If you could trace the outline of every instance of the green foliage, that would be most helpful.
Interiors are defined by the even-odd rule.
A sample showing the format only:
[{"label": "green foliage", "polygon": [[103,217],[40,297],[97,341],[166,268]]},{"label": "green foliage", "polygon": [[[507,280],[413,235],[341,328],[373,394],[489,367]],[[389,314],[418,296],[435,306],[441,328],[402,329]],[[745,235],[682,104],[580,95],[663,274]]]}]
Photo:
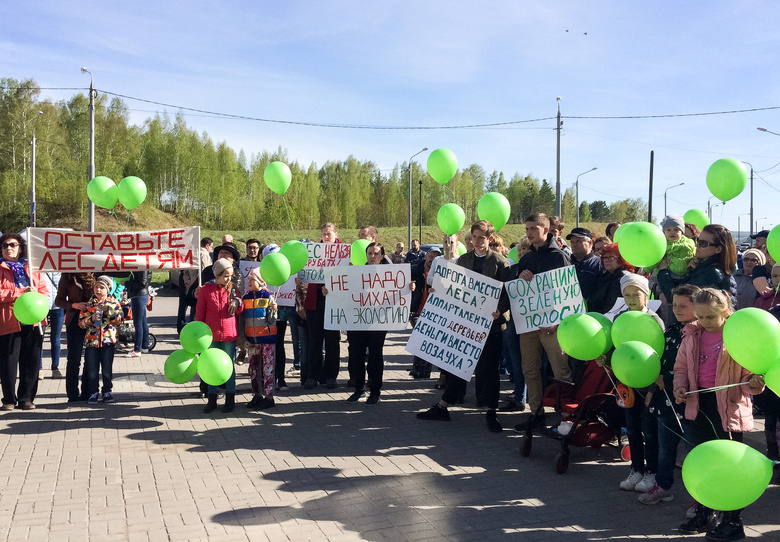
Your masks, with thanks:
[{"label": "green foliage", "polygon": [[606,222],[615,221],[611,219],[610,209],[606,202],[602,200],[596,200],[589,205],[591,215],[593,220],[598,221],[602,221]]},{"label": "green foliage", "polygon": [[584,222],[592,222],[592,217],[591,212],[587,202],[581,202],[579,207],[580,211],[579,219],[581,223]]}]

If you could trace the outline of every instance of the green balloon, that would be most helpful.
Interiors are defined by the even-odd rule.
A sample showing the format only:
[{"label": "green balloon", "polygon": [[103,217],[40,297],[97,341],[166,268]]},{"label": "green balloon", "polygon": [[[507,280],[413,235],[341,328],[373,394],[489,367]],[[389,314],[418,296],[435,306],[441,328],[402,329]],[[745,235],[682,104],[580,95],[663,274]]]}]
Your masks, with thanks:
[{"label": "green balloon", "polygon": [[684,214],[684,219],[685,223],[695,224],[700,230],[706,226],[710,224],[709,218],[705,212],[699,209],[691,209]]},{"label": "green balloon", "polygon": [[13,303],[13,312],[15,317],[21,324],[32,325],[39,323],[46,318],[49,312],[49,303],[46,296],[38,292],[31,291],[23,294]]},{"label": "green balloon", "polygon": [[145,200],[147,193],[147,188],[143,180],[134,176],[128,176],[121,180],[118,187],[118,200],[126,209],[131,210],[140,205]]},{"label": "green balloon", "polygon": [[512,260],[512,262],[517,263],[519,260],[518,251],[518,247],[517,245],[511,249],[510,250],[507,256],[508,259]]},{"label": "green balloon", "polygon": [[458,256],[463,255],[467,253],[466,247],[463,243],[459,241],[457,247],[458,245]]},{"label": "green balloon", "polygon": [[287,257],[290,267],[290,274],[295,274],[302,270],[308,263],[308,250],[305,244],[296,240],[292,240],[283,244],[279,252]]},{"label": "green balloon", "polygon": [[599,322],[594,318],[585,314],[573,314],[564,318],[559,325],[557,332],[558,341],[562,350],[567,354],[579,360],[589,360],[597,358],[604,353],[607,341],[606,333]]},{"label": "green balloon", "polygon": [[94,178],[88,183],[87,192],[89,198],[96,206],[108,209],[113,209],[116,204],[118,197],[118,188],[112,179],[104,176],[99,176]]},{"label": "green balloon", "polygon": [[497,233],[506,223],[510,216],[510,204],[507,198],[503,195],[497,192],[491,192],[482,196],[478,203],[477,210],[478,217],[482,220],[486,220],[491,223]]},{"label": "green balloon", "polygon": [[622,230],[618,245],[621,256],[630,264],[637,267],[649,267],[655,265],[664,257],[666,250],[666,239],[659,227],[647,222],[634,222],[623,225],[618,229]]},{"label": "green balloon", "polygon": [[457,159],[454,153],[448,149],[444,148],[440,148],[433,151],[429,156],[427,162],[428,173],[437,183],[444,185],[454,177],[458,169],[458,164]]},{"label": "green balloon", "polygon": [[772,390],[776,394],[780,394],[780,366],[776,366],[769,369],[764,376],[764,381],[766,386]]},{"label": "green balloon", "polygon": [[267,165],[264,172],[264,180],[267,186],[274,192],[280,195],[283,195],[289,187],[291,182],[291,172],[287,164],[279,161],[274,161]]},{"label": "green balloon", "polygon": [[625,230],[624,228],[624,224],[621,224],[621,225],[617,227],[613,233],[613,243],[617,243],[619,242],[619,238]]},{"label": "green balloon", "polygon": [[350,250],[350,262],[354,265],[365,265],[367,262],[367,257],[366,250],[370,242],[365,239],[358,239],[352,243]]},{"label": "green balloon", "polygon": [[442,206],[437,213],[437,221],[440,228],[446,235],[453,235],[459,231],[463,226],[465,222],[465,214],[462,208],[456,204],[452,203],[449,203]]},{"label": "green balloon", "polygon": [[280,286],[287,282],[291,274],[291,269],[289,261],[285,256],[279,252],[275,252],[263,257],[260,266],[260,275],[267,284],[273,286]]},{"label": "green balloon", "polygon": [[164,364],[164,374],[169,381],[176,384],[183,384],[190,381],[197,372],[197,362],[195,359],[195,355],[185,350],[176,350],[168,356]]},{"label": "green balloon", "polygon": [[202,352],[209,348],[213,341],[212,331],[206,323],[198,321],[192,321],[184,326],[180,334],[180,341],[183,348],[187,351],[193,354],[197,354]]},{"label": "green balloon", "polygon": [[711,165],[706,174],[706,183],[711,193],[720,200],[724,202],[732,199],[740,194],[745,188],[747,184],[749,176],[747,169],[741,161],[733,158],[724,158],[718,160]]},{"label": "green balloon", "polygon": [[772,367],[777,366],[780,359],[780,322],[767,311],[758,308],[748,307],[737,311],[726,320],[723,331],[723,340],[725,348],[734,360],[743,367],[755,374],[764,374]]},{"label": "green balloon", "polygon": [[586,314],[594,318],[599,322],[603,329],[605,333],[606,337],[606,345],[603,353],[605,353],[611,349],[612,349],[613,345],[611,334],[612,334],[612,322],[607,317],[600,313],[594,312],[587,312]]},{"label": "green balloon", "polygon": [[631,341],[637,341],[642,342],[652,347],[660,356],[663,352],[665,343],[663,332],[660,326],[653,317],[646,313],[638,311],[628,311],[619,315],[613,323],[611,332],[613,345],[618,348],[621,344]]},{"label": "green balloon", "polygon": [[642,388],[651,385],[659,376],[661,367],[659,354],[650,346],[640,341],[627,341],[616,348],[612,355],[611,364],[615,376],[626,385],[637,388]]},{"label": "green balloon", "polygon": [[780,261],[780,225],[773,228],[770,232],[767,238],[767,249],[771,257],[776,261]]},{"label": "green balloon", "polygon": [[761,496],[770,482],[773,471],[773,462],[758,451],[743,443],[732,440],[721,439],[708,441],[693,448],[685,458],[682,468],[682,476],[686,489],[695,500],[706,507],[721,511],[739,510],[751,504]]},{"label": "green balloon", "polygon": [[197,366],[197,371],[203,381],[212,386],[219,386],[225,383],[230,378],[233,373],[233,361],[227,353],[220,349],[216,348],[209,348],[199,355]]}]

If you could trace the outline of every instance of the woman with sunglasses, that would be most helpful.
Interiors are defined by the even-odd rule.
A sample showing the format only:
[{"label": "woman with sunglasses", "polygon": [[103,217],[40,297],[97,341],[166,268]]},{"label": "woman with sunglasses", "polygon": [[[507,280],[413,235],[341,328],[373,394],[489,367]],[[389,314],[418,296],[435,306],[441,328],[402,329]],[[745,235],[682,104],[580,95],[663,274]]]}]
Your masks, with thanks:
[{"label": "woman with sunglasses", "polygon": [[[729,293],[733,302],[736,297],[736,281],[732,290],[732,272],[736,269],[737,249],[730,231],[722,225],[711,224],[704,227],[698,237],[694,262],[698,260],[698,263],[682,283],[694,285],[703,288],[714,288]],[[672,299],[672,290],[676,285],[666,264],[663,260],[658,266],[658,281],[666,300]]]},{"label": "woman with sunglasses", "polygon": [[743,253],[743,268],[734,273],[734,277],[737,285],[737,300],[736,309],[754,306],[758,293],[753,283],[753,271],[755,267],[765,265],[766,261],[764,254],[758,249],[750,248]]},{"label": "woman with sunglasses", "polygon": [[[37,392],[39,368],[43,339],[43,331],[40,323],[33,325],[20,324],[13,312],[14,302],[23,294],[30,291],[37,291],[44,295],[49,294],[45,282],[38,273],[31,274],[26,252],[26,243],[20,235],[12,233],[0,237],[2,256],[0,260],[0,380],[2,384],[2,410],[12,410],[16,408],[31,410],[35,409],[34,400]],[[15,390],[18,371],[19,380],[18,389]]]}]

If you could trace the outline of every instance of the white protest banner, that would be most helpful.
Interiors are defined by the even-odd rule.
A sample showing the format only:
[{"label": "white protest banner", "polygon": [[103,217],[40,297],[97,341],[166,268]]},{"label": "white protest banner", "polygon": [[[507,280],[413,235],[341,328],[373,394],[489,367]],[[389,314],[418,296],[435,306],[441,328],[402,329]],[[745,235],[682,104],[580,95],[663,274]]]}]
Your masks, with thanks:
[{"label": "white protest banner", "polygon": [[350,259],[350,255],[351,245],[347,243],[306,243],[309,257],[307,265],[298,273],[298,277],[302,282],[313,283],[325,283],[323,269],[327,267],[342,266],[348,266]]},{"label": "white protest banner", "polygon": [[502,283],[448,261],[442,261],[435,269],[432,287],[434,291],[430,293],[407,343],[405,350],[465,380],[469,380],[476,366],[493,323],[492,313],[496,311],[502,290]]},{"label": "white protest banner", "polygon": [[358,330],[363,331],[386,330],[405,330],[408,325],[411,301],[411,267],[409,263],[395,265],[367,265],[332,267],[324,269],[325,283],[328,293],[325,299],[325,313],[324,328],[331,330]]},{"label": "white protest banner", "polygon": [[[280,287],[267,286],[267,288],[274,296],[277,305],[295,307],[295,276],[291,276],[289,280]],[[262,262],[239,260],[239,267],[241,274],[244,279],[242,282],[243,291],[239,291],[239,295],[243,297],[247,290],[248,286],[247,278],[254,268],[259,268]]]},{"label": "white protest banner", "polygon": [[177,229],[118,233],[65,231],[55,229],[29,228],[28,255],[31,267],[42,272],[117,272],[143,270],[164,270],[200,268],[200,227],[186,227]]},{"label": "white protest banner", "polygon": [[574,266],[568,266],[546,272],[535,274],[530,282],[520,279],[507,282],[504,286],[510,299],[511,313],[518,334],[526,333],[544,327],[550,327],[560,324],[561,320],[571,314],[586,312]]},{"label": "white protest banner", "polygon": [[[614,321],[617,316],[621,313],[629,310],[624,298],[619,297],[609,312],[603,314],[611,321]],[[648,300],[647,305],[648,309],[657,313],[662,303],[660,300]]]}]

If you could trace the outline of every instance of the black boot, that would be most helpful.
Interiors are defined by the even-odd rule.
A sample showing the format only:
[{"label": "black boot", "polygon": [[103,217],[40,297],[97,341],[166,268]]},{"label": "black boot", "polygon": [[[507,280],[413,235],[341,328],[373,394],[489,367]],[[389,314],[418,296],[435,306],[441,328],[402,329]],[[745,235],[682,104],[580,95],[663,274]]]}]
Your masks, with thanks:
[{"label": "black boot", "polygon": [[699,504],[696,511],[696,515],[692,518],[679,526],[679,531],[683,534],[696,534],[706,532],[710,523],[713,510],[704,506]]},{"label": "black boot", "polygon": [[765,435],[767,447],[767,458],[774,461],[780,460],[780,450],[778,450],[778,446],[776,433],[776,429],[774,427],[770,430],[765,430]]},{"label": "black boot", "polygon": [[217,407],[217,394],[207,394],[208,401],[203,411],[205,413],[210,413],[214,411]]},{"label": "black boot", "polygon": [[222,409],[222,413],[229,413],[234,410],[235,402],[235,393],[225,393],[225,403]]},{"label": "black boot", "polygon": [[724,512],[722,521],[718,526],[706,535],[706,540],[712,541],[725,542],[740,540],[744,539],[745,535],[743,525],[741,518],[741,509],[739,510]]}]

